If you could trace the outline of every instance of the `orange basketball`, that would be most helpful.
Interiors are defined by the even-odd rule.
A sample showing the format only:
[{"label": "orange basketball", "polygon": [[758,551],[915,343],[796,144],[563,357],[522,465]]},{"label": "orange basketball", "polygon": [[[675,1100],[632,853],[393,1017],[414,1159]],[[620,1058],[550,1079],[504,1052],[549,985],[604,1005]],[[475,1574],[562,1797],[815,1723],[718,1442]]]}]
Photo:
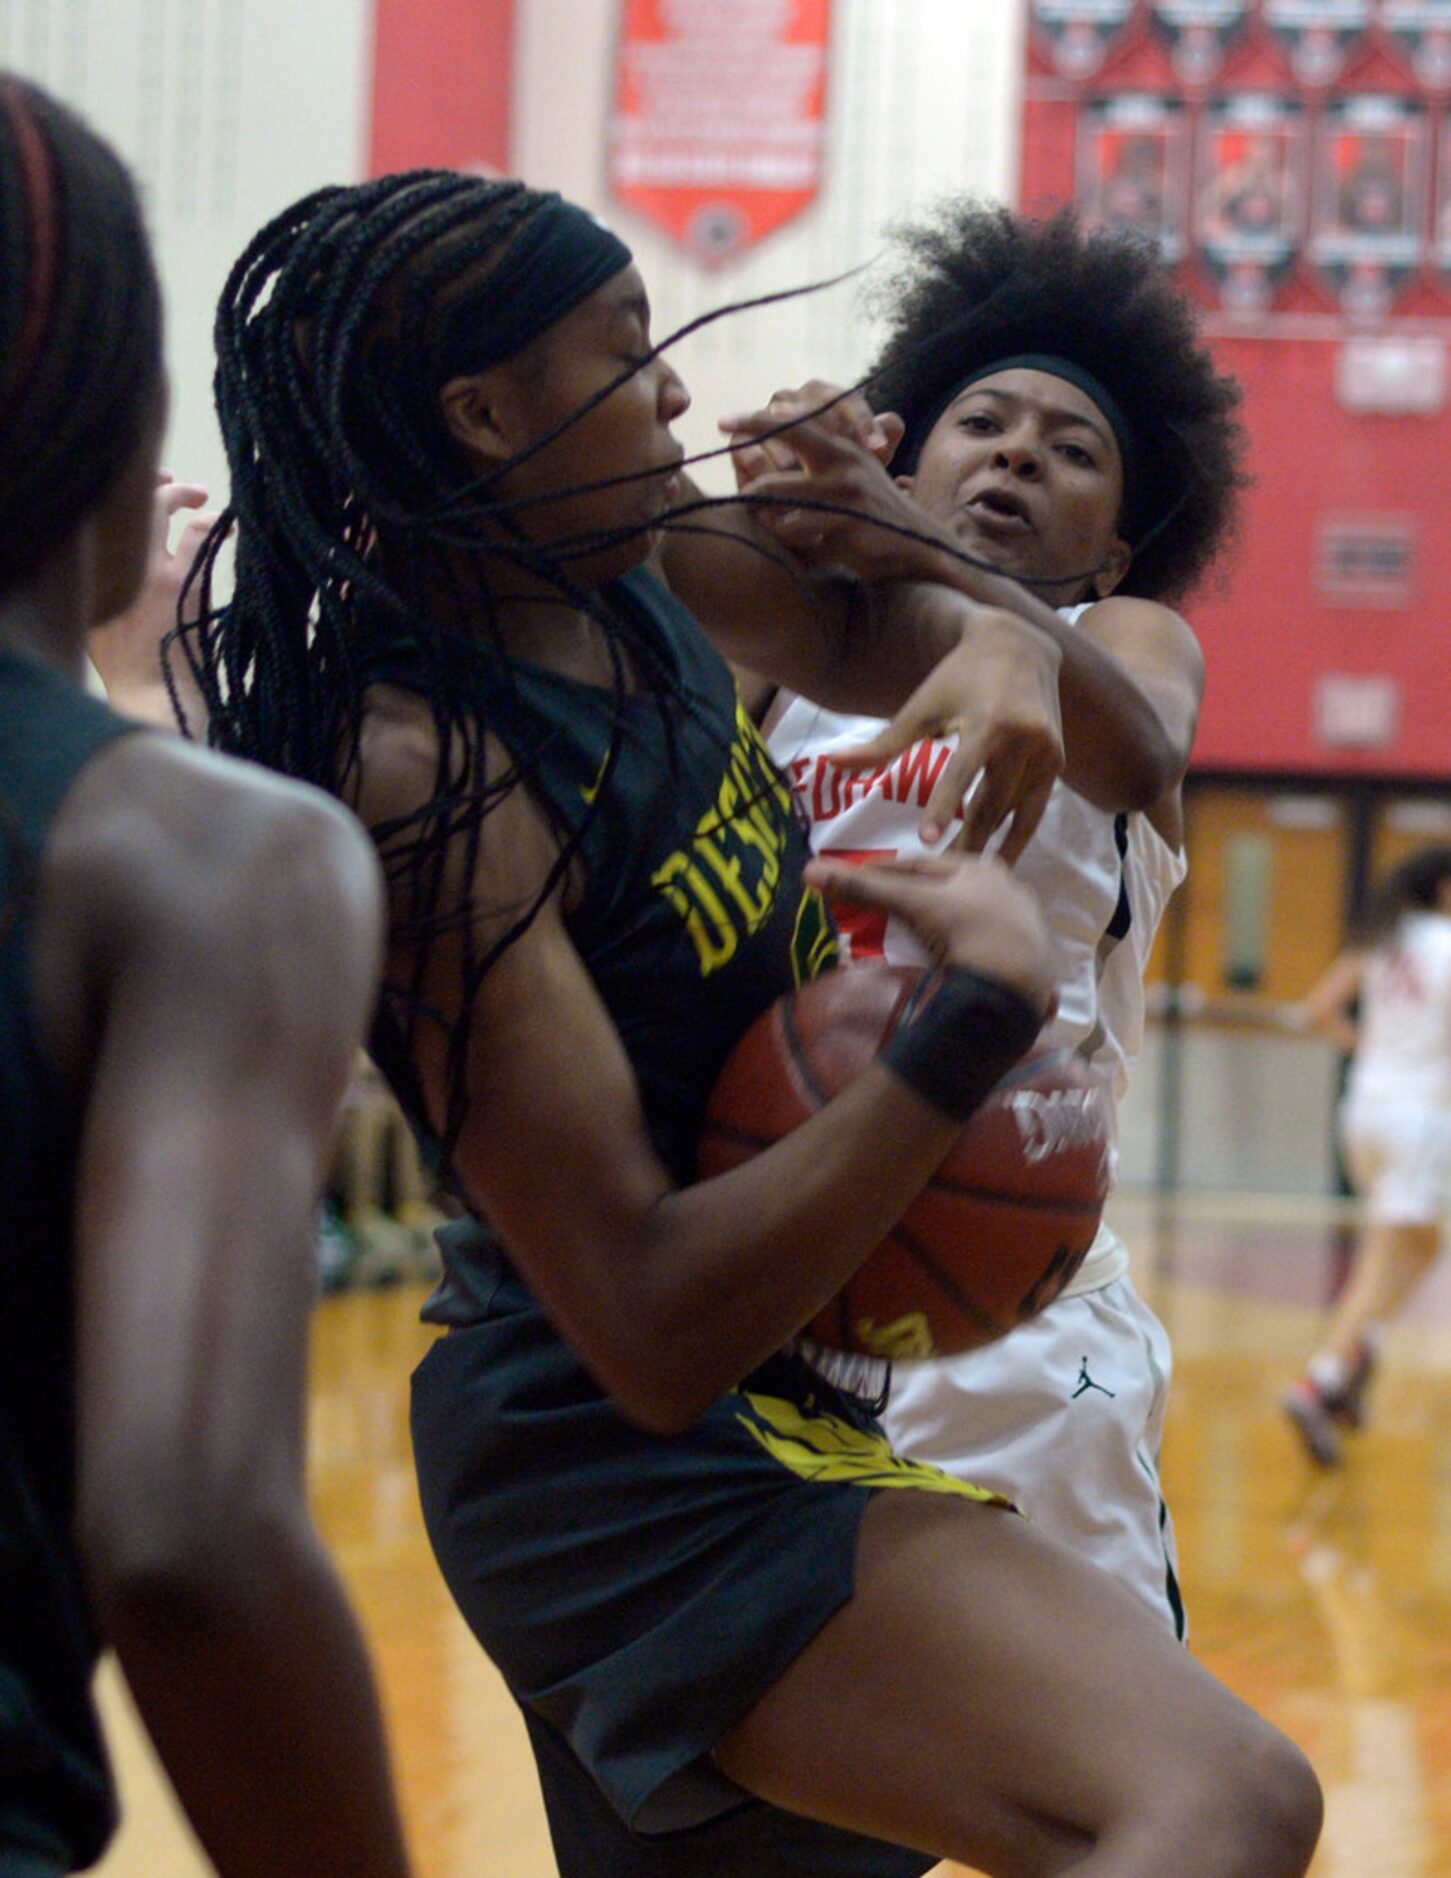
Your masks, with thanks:
[{"label": "orange basketball", "polygon": [[[802,1333],[833,1349],[908,1359],[964,1351],[995,1340],[1056,1297],[1080,1266],[1097,1230],[1111,1175],[1107,1097],[1073,1053],[1032,1054],[1008,1073],[973,1115],[944,1161],[894,1229]],[[805,1120],[867,1067],[893,1033],[922,974],[915,968],[866,963],[827,974],[779,1000],[759,1018],[734,1049],[713,1091],[699,1149],[701,1176],[720,1173],[761,1151]]]}]

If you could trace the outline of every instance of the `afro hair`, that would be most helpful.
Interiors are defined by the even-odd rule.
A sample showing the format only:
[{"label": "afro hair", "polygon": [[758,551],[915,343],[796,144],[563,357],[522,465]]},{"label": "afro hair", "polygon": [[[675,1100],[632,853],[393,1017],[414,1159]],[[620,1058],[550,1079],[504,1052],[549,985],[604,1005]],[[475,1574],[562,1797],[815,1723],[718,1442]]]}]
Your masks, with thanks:
[{"label": "afro hair", "polygon": [[1042,220],[1026,219],[1001,206],[957,199],[892,231],[898,250],[892,281],[871,294],[872,307],[886,322],[885,346],[864,384],[874,408],[898,412],[907,427],[893,468],[910,472],[937,417],[965,378],[995,360],[1031,352],[1062,356],[1092,374],[1116,400],[1133,433],[1138,461],[1119,527],[1136,554],[1118,591],[1158,600],[1191,592],[1234,533],[1247,437],[1237,415],[1240,395],[1236,381],[1221,373],[1197,335],[1194,312],[1154,246],[1136,234],[1085,230],[1071,209]]}]

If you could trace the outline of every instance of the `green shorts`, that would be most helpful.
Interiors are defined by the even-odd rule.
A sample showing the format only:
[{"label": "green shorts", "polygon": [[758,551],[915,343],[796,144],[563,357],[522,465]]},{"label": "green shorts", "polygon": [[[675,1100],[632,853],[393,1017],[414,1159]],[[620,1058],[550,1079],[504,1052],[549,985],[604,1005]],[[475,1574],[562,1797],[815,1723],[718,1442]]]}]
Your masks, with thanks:
[{"label": "green shorts", "polygon": [[[697,1829],[744,1808],[748,1798],[715,1767],[713,1746],[747,1714],[852,1592],[859,1525],[873,1491],[906,1486],[991,1501],[997,1498],[895,1454],[864,1404],[826,1384],[799,1356],[776,1356],[680,1436],[652,1436],[620,1417],[506,1266],[483,1319],[439,1339],[414,1375],[413,1438],[425,1519],[440,1566],[465,1617],[525,1710],[538,1744],[565,1743],[629,1838]],[[928,1871],[934,1859],[860,1840],[878,1862],[782,1863],[779,1870],[903,1875]],[[765,1878],[759,1845],[740,1873]],[[729,1873],[731,1864],[700,1861],[694,1869]],[[578,1794],[561,1802],[566,1815],[582,1809]]]}]

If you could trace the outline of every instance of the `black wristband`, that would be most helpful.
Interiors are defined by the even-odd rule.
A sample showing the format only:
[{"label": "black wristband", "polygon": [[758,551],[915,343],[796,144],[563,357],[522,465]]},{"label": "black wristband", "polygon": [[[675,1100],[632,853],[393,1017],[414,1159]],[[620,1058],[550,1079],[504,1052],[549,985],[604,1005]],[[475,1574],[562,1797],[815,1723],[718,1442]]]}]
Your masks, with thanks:
[{"label": "black wristband", "polygon": [[901,1024],[880,1053],[880,1060],[920,1096],[952,1120],[965,1123],[1007,1071],[1028,1051],[1041,1029],[1044,1015],[1023,994],[967,968],[948,966],[925,975],[908,1006]]}]

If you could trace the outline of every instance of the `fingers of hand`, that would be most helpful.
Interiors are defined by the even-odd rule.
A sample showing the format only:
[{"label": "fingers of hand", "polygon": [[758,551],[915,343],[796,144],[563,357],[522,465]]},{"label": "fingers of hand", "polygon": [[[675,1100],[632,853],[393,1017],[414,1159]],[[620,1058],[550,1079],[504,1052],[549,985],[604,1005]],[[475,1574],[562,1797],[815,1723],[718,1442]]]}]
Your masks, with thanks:
[{"label": "fingers of hand", "polygon": [[194,559],[206,538],[220,518],[218,512],[208,511],[187,518],[178,535],[175,553],[178,558]]},{"label": "fingers of hand", "polygon": [[728,435],[749,438],[763,437],[793,427],[810,413],[814,407],[779,394],[767,407],[748,413],[718,419],[718,427]]},{"label": "fingers of hand", "polygon": [[179,593],[184,592],[183,617],[187,623],[194,623],[202,614],[202,586],[198,581],[186,592],[187,583],[210,532],[220,517],[214,513],[206,513],[188,519],[180,533],[172,560],[173,577]]},{"label": "fingers of hand", "polygon": [[873,452],[884,465],[890,464],[905,432],[905,423],[899,415],[893,412],[876,414],[873,425],[874,441],[872,445]]},{"label": "fingers of hand", "polygon": [[806,417],[848,435],[857,435],[873,416],[862,394],[825,381],[813,380],[800,387],[780,389],[773,393],[767,406],[744,416],[726,417],[719,420],[721,428],[726,430],[759,431],[792,424]]},{"label": "fingers of hand", "polygon": [[151,552],[154,559],[165,559],[171,522],[177,513],[186,508],[199,508],[207,501],[208,491],[204,486],[176,483],[167,472],[164,480],[158,480],[153,502],[151,528]]},{"label": "fingers of hand", "polygon": [[911,714],[911,700],[875,737],[861,744],[845,745],[825,751],[824,758],[838,768],[855,771],[879,767],[908,747],[920,737],[929,733],[918,718]]},{"label": "fingers of hand", "polygon": [[979,850],[988,836],[973,838],[973,832],[981,815],[979,804],[986,787],[980,756],[973,739],[961,738],[957,748],[944,766],[928,799],[920,828],[921,839],[930,844],[937,841],[954,820],[961,817],[965,826],[955,845],[971,852]]},{"label": "fingers of hand", "polygon": [[736,476],[738,488],[746,488],[760,478],[773,472],[790,472],[800,470],[799,459],[789,445],[777,437],[758,442],[746,438],[744,433],[732,433],[732,461]]},{"label": "fingers of hand", "polygon": [[944,881],[956,875],[962,863],[948,861],[944,870],[923,867],[913,862],[891,860],[853,864],[817,858],[807,864],[806,880],[839,900],[907,913],[925,902],[930,905],[940,892]]},{"label": "fingers of hand", "polygon": [[809,472],[821,473],[859,463],[865,453],[854,433],[827,426],[815,420],[803,422],[794,427],[790,434],[797,458]]},{"label": "fingers of hand", "polygon": [[1050,780],[1037,789],[1029,792],[1020,800],[1012,815],[998,856],[1006,866],[1014,866],[1037,830],[1047,806],[1052,785]]},{"label": "fingers of hand", "polygon": [[205,486],[177,482],[169,479],[165,483],[159,484],[156,494],[156,506],[168,519],[184,508],[199,509],[205,505],[209,492]]}]

